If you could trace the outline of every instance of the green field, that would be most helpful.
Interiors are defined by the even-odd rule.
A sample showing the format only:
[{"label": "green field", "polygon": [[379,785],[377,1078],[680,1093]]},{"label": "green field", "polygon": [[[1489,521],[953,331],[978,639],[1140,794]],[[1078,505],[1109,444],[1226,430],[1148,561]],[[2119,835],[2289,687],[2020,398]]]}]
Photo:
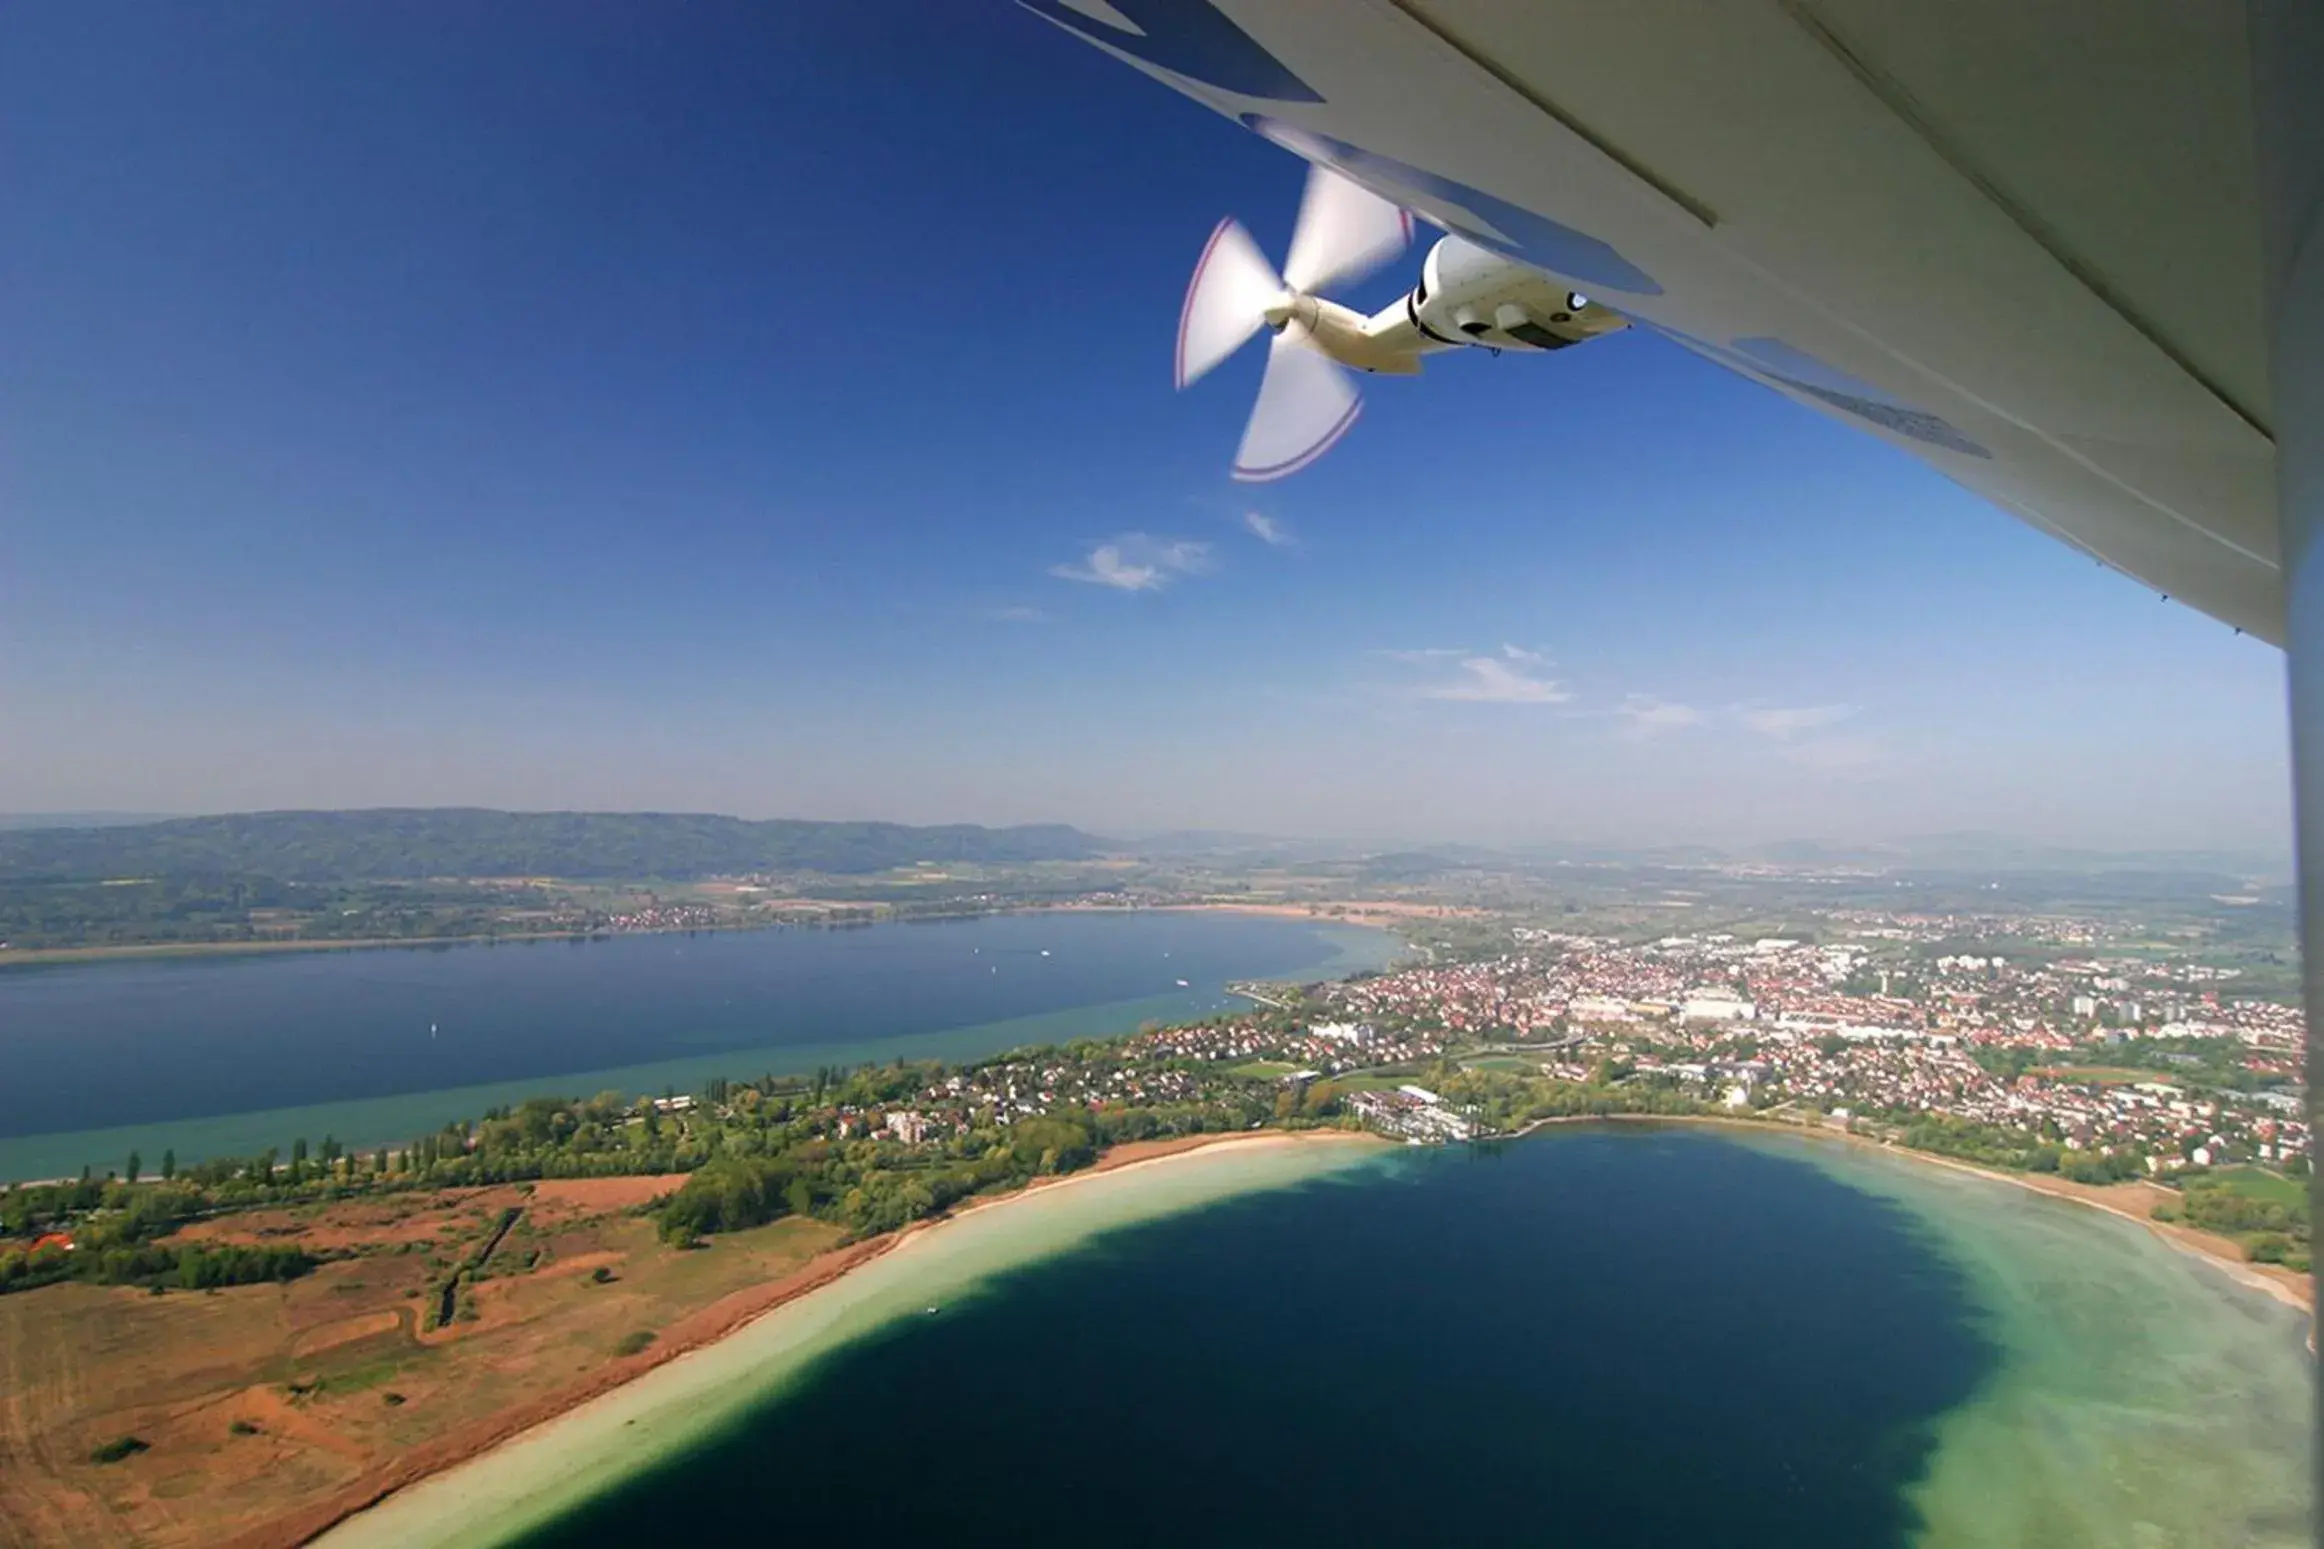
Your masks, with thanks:
[{"label": "green field", "polygon": [[1510,1055],[1495,1055],[1468,1059],[1463,1061],[1464,1068],[1474,1070],[1537,1074],[1540,1068],[1538,1061]]},{"label": "green field", "polygon": [[2208,1182],[2262,1202],[2279,1204],[2292,1209],[2305,1209],[2308,1193],[2299,1182],[2267,1169],[2254,1166],[2236,1166],[2211,1173]]},{"label": "green field", "polygon": [[1278,1079],[1290,1075],[1300,1068],[1288,1062],[1261,1059],[1249,1061],[1228,1069],[1227,1074],[1237,1077],[1251,1079]]}]

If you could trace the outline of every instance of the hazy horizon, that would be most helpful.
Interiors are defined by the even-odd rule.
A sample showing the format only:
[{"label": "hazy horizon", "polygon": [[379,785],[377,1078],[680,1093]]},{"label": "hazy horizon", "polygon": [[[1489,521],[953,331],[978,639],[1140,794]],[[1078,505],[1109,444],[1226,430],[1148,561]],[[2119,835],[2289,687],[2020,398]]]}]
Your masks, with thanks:
[{"label": "hazy horizon", "polygon": [[[1225,476],[1257,373],[1256,351],[1173,395],[1168,350],[1189,267],[1222,212],[1280,253],[1302,185],[1296,160],[1012,8],[931,16],[874,6],[660,17],[650,42],[609,12],[542,29],[524,15],[296,9],[297,24],[223,29],[190,10],[109,28],[73,11],[19,8],[0,20],[0,90],[40,144],[0,206],[10,488],[0,580],[0,810],[157,811],[422,805],[1072,824],[1100,833],[1198,828],[1485,843],[1837,841],[1981,828],[2079,848],[2290,851],[2282,657],[2088,562],[1894,451],[1719,370],[1645,329],[1542,360],[1444,358],[1417,381],[1373,383],[1362,424],[1314,470],[1255,490]],[[1370,307],[1411,283],[1417,252],[1343,300]]]},{"label": "hazy horizon", "polygon": [[993,828],[1063,824],[1099,841],[1132,849],[1162,841],[1210,842],[1223,849],[1250,844],[1388,850],[1471,849],[1512,855],[1571,849],[1647,855],[1674,849],[1701,849],[1747,857],[1790,846],[1813,846],[1837,852],[1892,852],[1903,855],[1945,847],[2048,850],[2099,857],[2141,854],[2221,857],[2253,861],[2290,872],[2292,852],[2255,846],[2084,846],[2052,844],[2001,829],[1970,829],[1822,838],[1797,833],[1760,835],[1542,833],[1525,839],[1477,840],[1413,830],[1383,830],[1374,832],[1270,831],[1187,826],[1114,828],[1055,818],[993,823],[971,816],[911,821],[861,813],[730,812],[665,808],[488,808],[465,803],[437,806],[385,805],[345,808],[226,809],[170,812],[56,812],[0,811],[0,831],[74,827],[123,827],[201,818],[262,816],[272,813],[419,811],[495,811],[534,815],[592,815],[732,818],[748,822],[783,821],[846,824],[901,824],[914,827],[971,826]]}]

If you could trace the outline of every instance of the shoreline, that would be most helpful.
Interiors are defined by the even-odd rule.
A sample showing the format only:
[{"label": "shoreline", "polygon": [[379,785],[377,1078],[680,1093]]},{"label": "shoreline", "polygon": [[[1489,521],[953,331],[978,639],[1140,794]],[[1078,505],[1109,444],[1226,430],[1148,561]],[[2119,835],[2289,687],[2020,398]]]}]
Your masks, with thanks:
[{"label": "shoreline", "polygon": [[1037,1180],[1004,1194],[971,1199],[944,1215],[887,1234],[829,1250],[782,1279],[737,1292],[686,1314],[645,1352],[617,1360],[570,1388],[399,1457],[394,1463],[341,1489],[327,1500],[224,1542],[228,1549],[287,1549],[324,1538],[415,1487],[450,1480],[515,1445],[552,1442],[594,1406],[628,1392],[641,1378],[713,1349],[772,1315],[842,1286],[855,1271],[905,1251],[921,1251],[951,1226],[1032,1200],[1051,1199],[1098,1178],[1119,1176],[1196,1156],[1331,1143],[1369,1146],[1381,1143],[1359,1131],[1317,1130],[1208,1133],[1116,1146],[1085,1170]]},{"label": "shoreline", "polygon": [[[323,939],[305,938],[259,941],[129,943],[103,946],[0,949],[0,970],[15,966],[50,966],[121,961],[172,960],[212,957],[262,957],[283,954],[341,951],[353,952],[589,940],[681,934],[724,934],[797,927],[811,922],[778,919],[746,923],[591,930],[477,933],[418,937]],[[849,922],[848,928],[891,921]]]},{"label": "shoreline", "polygon": [[[521,1405],[485,1416],[382,1461],[315,1500],[218,1541],[238,1549],[265,1549],[321,1541],[347,1548],[409,1541],[447,1546],[499,1541],[576,1504],[572,1479],[625,1476],[630,1458],[641,1468],[678,1454],[727,1418],[770,1399],[830,1350],[929,1304],[947,1306],[981,1280],[1060,1251],[1090,1235],[1343,1165],[1325,1158],[1335,1142],[1352,1164],[1360,1152],[1386,1152],[1393,1143],[1365,1132],[1330,1128],[1214,1132],[1118,1145],[1076,1173],[1033,1179],[1007,1192],[968,1198],[944,1214],[877,1237],[833,1246],[780,1274],[692,1306],[678,1300],[648,1350],[613,1360]],[[1613,1114],[1540,1118],[1505,1138],[1516,1139],[1556,1124],[1680,1125],[1850,1143],[1864,1151],[1916,1160],[2084,1204],[2145,1227],[2168,1247],[2216,1265],[2234,1285],[2313,1316],[2312,1281],[2242,1263],[2239,1246],[2223,1238],[2147,1218],[2060,1180],[2026,1178],[1832,1129],[1719,1115]],[[1160,1164],[1232,1156],[1261,1159],[1190,1171],[1183,1182]],[[1101,1181],[1144,1172],[1170,1175],[1171,1181],[1109,1193]],[[1038,1198],[1063,1207],[1010,1211]]]},{"label": "shoreline", "polygon": [[[2086,1206],[2139,1226],[2168,1247],[2214,1267],[2238,1285],[2313,1316],[2315,1311],[2314,1277],[2247,1261],[2234,1240],[2182,1224],[2159,1221],[2097,1196],[2100,1190],[2124,1185],[2080,1185],[2055,1177],[2015,1174],[1849,1132],[1773,1120],[1747,1120],[1715,1115],[1618,1115],[1557,1117],[1536,1120],[1509,1138],[1517,1138],[1544,1126],[1578,1123],[1662,1123],[1713,1127],[1747,1132],[1784,1134],[1853,1146],[2018,1187],[2047,1198]],[[2318,1348],[2312,1331],[2309,1349]]]},{"label": "shoreline", "polygon": [[128,961],[193,959],[342,951],[351,952],[570,941],[687,934],[739,934],[765,930],[805,928],[858,929],[873,925],[981,918],[1006,914],[1219,912],[1259,915],[1388,930],[1397,922],[1431,918],[1482,917],[1486,911],[1333,901],[1313,905],[1204,902],[1141,905],[1032,903],[903,915],[890,900],[853,903],[801,899],[800,908],[860,908],[876,916],[870,919],[837,921],[780,918],[701,925],[638,928],[476,933],[415,937],[128,943],[95,946],[0,948],[0,969]]},{"label": "shoreline", "polygon": [[1468,906],[1403,904],[1390,901],[1335,900],[1264,902],[1208,900],[1196,902],[1139,905],[1077,902],[1030,906],[1044,912],[1128,913],[1139,912],[1225,912],[1354,925],[1389,930],[1393,923],[1440,919],[1476,919],[1493,917],[1493,911]]},{"label": "shoreline", "polygon": [[[1034,1181],[1009,1193],[966,1201],[944,1216],[827,1252],[783,1280],[732,1295],[686,1316],[651,1351],[620,1361],[572,1389],[413,1455],[308,1512],[232,1542],[235,1549],[273,1549],[316,1539],[416,1486],[452,1477],[515,1444],[550,1441],[588,1407],[622,1393],[646,1374],[715,1347],[768,1316],[845,1282],[851,1272],[898,1253],[923,1250],[950,1226],[1038,1198],[1050,1198],[1104,1176],[1146,1169],[1198,1154],[1253,1151],[1325,1143],[1382,1147],[1390,1144],[1366,1133],[1328,1128],[1196,1135],[1116,1146],[1086,1170]],[[2175,1251],[2213,1265],[2238,1286],[2312,1315],[2312,1282],[2285,1272],[2281,1279],[2227,1255],[2240,1251],[2228,1239],[2143,1218],[2127,1208],[2077,1191],[1852,1134],[1792,1124],[1704,1115],[1626,1115],[1556,1117],[1533,1122],[1508,1140],[1557,1124],[1675,1124],[1748,1133],[1783,1134],[1853,1146],[2023,1188],[2031,1193],[2096,1209],[2147,1229],[2150,1236]]]},{"label": "shoreline", "polygon": [[[1228,1000],[1222,979],[1215,1004],[1208,989],[1173,988],[1111,1001],[1031,1010],[993,1022],[919,1028],[858,1042],[841,1040],[703,1051],[680,1046],[627,1065],[460,1081],[456,1085],[289,1102],[265,1109],[186,1114],[0,1136],[0,1184],[67,1181],[85,1164],[101,1172],[134,1149],[149,1159],[173,1148],[181,1161],[254,1154],[268,1146],[287,1146],[296,1135],[334,1134],[350,1150],[403,1149],[412,1136],[491,1107],[545,1095],[579,1096],[611,1086],[626,1092],[659,1093],[669,1084],[686,1091],[713,1077],[739,1078],[762,1069],[795,1076],[823,1063],[938,1059],[955,1064],[1079,1037],[1127,1036],[1146,1020],[1178,1022],[1210,1014]],[[1406,950],[1401,937],[1377,927],[1317,918],[1298,965],[1280,977],[1300,982],[1335,980],[1394,960]],[[140,954],[139,961],[188,965],[207,960],[261,962],[279,950],[277,943],[246,951]],[[384,940],[368,950],[439,950],[539,943],[556,939],[497,937],[465,942]],[[626,937],[664,938],[688,933],[675,929],[566,938],[610,943]],[[305,952],[310,968],[327,967],[310,955],[346,947],[346,942],[281,944]],[[995,910],[961,920],[1037,914],[1046,910]],[[810,927],[794,922],[749,929],[862,929],[871,927]],[[9,953],[0,952],[0,990],[13,970]],[[26,964],[25,985],[49,972]],[[363,973],[353,960],[339,968]],[[53,969],[61,980],[73,965]]]}]

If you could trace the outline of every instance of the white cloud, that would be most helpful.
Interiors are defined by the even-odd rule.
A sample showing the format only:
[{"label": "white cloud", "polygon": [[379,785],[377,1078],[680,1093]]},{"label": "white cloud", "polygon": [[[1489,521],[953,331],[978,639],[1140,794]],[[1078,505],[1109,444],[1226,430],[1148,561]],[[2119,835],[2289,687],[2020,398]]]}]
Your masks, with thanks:
[{"label": "white cloud", "polygon": [[1511,661],[1532,665],[1545,665],[1547,660],[1543,654],[1511,644],[1504,643],[1501,649],[1504,656]]},{"label": "white cloud", "polygon": [[1288,548],[1295,546],[1295,540],[1289,532],[1278,520],[1257,511],[1246,511],[1242,519],[1246,528],[1262,542],[1272,547]]},{"label": "white cloud", "polygon": [[1039,608],[1019,605],[994,608],[987,616],[995,622],[1037,624],[1051,622],[1051,615]]},{"label": "white cloud", "polygon": [[1706,712],[1697,707],[1665,700],[1653,695],[1632,693],[1615,710],[1626,723],[1625,730],[1629,735],[1639,738],[1649,738],[1665,732],[1703,725],[1708,718]]},{"label": "white cloud", "polygon": [[1800,732],[1818,729],[1849,719],[1858,713],[1859,707],[1847,704],[1834,704],[1798,707],[1775,707],[1753,702],[1733,707],[1733,713],[1753,731],[1779,740],[1789,738]]},{"label": "white cloud", "polygon": [[1200,573],[1208,568],[1210,544],[1192,541],[1155,539],[1144,533],[1127,533],[1109,542],[1096,545],[1082,562],[1052,566],[1049,573],[1058,578],[1131,592],[1159,590],[1180,577]]},{"label": "white cloud", "polygon": [[1453,648],[1434,647],[1409,649],[1380,649],[1371,653],[1388,659],[1411,664],[1421,664],[1467,656],[1472,653],[1469,647]]},{"label": "white cloud", "polygon": [[1459,661],[1460,675],[1448,682],[1431,685],[1421,690],[1422,697],[1441,700],[1484,703],[1549,704],[1568,702],[1573,696],[1562,682],[1533,675],[1526,666],[1540,663],[1538,656],[1525,663],[1493,656],[1471,656]]}]

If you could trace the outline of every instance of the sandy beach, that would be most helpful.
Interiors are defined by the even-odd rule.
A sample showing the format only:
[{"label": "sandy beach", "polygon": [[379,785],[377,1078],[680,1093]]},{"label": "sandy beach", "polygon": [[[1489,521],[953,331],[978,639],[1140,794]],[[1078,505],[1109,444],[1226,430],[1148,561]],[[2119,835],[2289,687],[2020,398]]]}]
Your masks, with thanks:
[{"label": "sandy beach", "polygon": [[[1381,1142],[1342,1131],[1193,1138],[1117,1149],[1097,1168],[978,1203],[940,1221],[825,1256],[750,1302],[714,1309],[642,1369],[609,1372],[599,1391],[553,1415],[523,1417],[461,1458],[424,1460],[366,1502],[339,1502],[337,1524],[320,1541],[340,1549],[380,1545],[466,1546],[498,1543],[548,1519],[623,1475],[695,1445],[732,1418],[779,1395],[829,1352],[897,1318],[942,1315],[994,1277],[1077,1245],[1097,1233],[1192,1208],[1245,1191],[1298,1182],[1377,1153]],[[2145,1198],[2110,1201],[2062,1180],[2025,1179],[1829,1132],[1709,1117],[1676,1121],[1744,1133],[1852,1142],[1848,1150],[1926,1162],[2096,1208],[2144,1226],[2179,1253],[2219,1267],[2238,1284],[2306,1312],[2311,1303],[2302,1277],[2266,1275],[2233,1259],[2234,1244],[2141,1217]]]},{"label": "sandy beach", "polygon": [[1393,901],[1319,900],[1311,902],[1255,902],[1221,901],[1143,905],[1092,903],[1067,903],[1042,907],[1059,912],[1127,913],[1136,910],[1155,912],[1210,912],[1242,914],[1390,928],[1398,924],[1427,919],[1487,918],[1491,911],[1463,906],[1426,905]]},{"label": "sandy beach", "polygon": [[313,1539],[343,1549],[375,1545],[491,1544],[556,1513],[610,1476],[681,1448],[742,1409],[777,1393],[822,1354],[891,1320],[973,1293],[978,1281],[1072,1246],[1099,1232],[1191,1208],[1251,1189],[1295,1183],[1374,1153],[1380,1142],[1341,1130],[1198,1137],[1118,1147],[1088,1171],[1046,1181],[901,1232],[824,1255],[785,1280],[728,1298],[669,1330],[657,1346],[540,1412],[512,1415],[488,1432],[448,1440],[434,1455],[412,1457],[292,1520],[241,1541],[248,1549]]},{"label": "sandy beach", "polygon": [[[268,1533],[242,1541],[252,1548],[322,1538],[333,1546],[486,1543],[567,1503],[581,1492],[555,1486],[590,1464],[618,1469],[639,1452],[663,1456],[751,1397],[769,1395],[814,1357],[920,1301],[958,1293],[974,1279],[1070,1246],[1092,1233],[1321,1170],[1243,1166],[1292,1153],[1368,1152],[1379,1142],[1335,1130],[1241,1136],[1197,1136],[1118,1147],[1087,1172],[1040,1181],[1013,1194],[974,1202],[946,1218],[823,1255],[790,1277],[725,1298],[672,1329],[657,1349],[608,1369],[586,1388],[400,1461],[396,1467]],[[1980,1177],[2097,1209],[2140,1225],[2170,1247],[2211,1264],[2242,1286],[2311,1313],[2313,1281],[2285,1270],[2245,1263],[2233,1241],[2142,1215],[2164,1191],[2138,1183],[2102,1190],[2061,1179],[2018,1176],[1830,1131],[1708,1116],[1671,1119],[1615,1115],[1615,1122],[1679,1123],[1840,1143]],[[1150,1190],[1173,1175],[1186,1186]]]}]

